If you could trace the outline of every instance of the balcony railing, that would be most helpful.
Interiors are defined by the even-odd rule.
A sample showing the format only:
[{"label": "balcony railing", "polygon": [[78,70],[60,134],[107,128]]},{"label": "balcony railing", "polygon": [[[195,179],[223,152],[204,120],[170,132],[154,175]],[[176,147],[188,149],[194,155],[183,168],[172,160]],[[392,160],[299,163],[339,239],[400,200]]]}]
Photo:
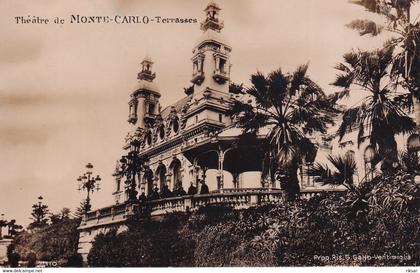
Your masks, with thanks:
[{"label": "balcony railing", "polygon": [[[283,199],[283,193],[280,189],[258,188],[240,188],[238,189],[225,189],[220,192],[213,192],[209,194],[197,195],[189,195],[148,201],[143,204],[133,204],[129,203],[106,207],[86,214],[83,219],[79,229],[84,229],[100,225],[105,225],[125,221],[126,218],[136,212],[146,212],[153,216],[163,215],[167,213],[193,211],[208,205],[222,205],[231,206],[237,209],[246,208],[259,205],[280,203]],[[343,189],[305,189],[301,191],[301,199],[308,199],[324,192],[343,192]]]}]

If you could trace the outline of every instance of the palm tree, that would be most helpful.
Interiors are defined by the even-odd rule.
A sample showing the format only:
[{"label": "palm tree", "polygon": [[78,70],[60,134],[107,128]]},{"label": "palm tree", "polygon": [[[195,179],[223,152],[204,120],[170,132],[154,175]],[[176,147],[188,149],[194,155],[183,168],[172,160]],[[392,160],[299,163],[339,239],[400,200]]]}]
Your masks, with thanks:
[{"label": "palm tree", "polygon": [[350,91],[360,89],[367,92],[367,95],[362,99],[361,103],[348,109],[344,112],[342,121],[338,131],[339,136],[341,140],[348,130],[354,128],[358,128],[358,144],[362,144],[367,134],[372,147],[377,147],[379,156],[383,159],[382,166],[382,171],[389,171],[393,169],[398,161],[397,146],[395,139],[395,135],[399,133],[411,133],[415,128],[415,122],[404,112],[406,104],[400,103],[403,93],[397,91],[397,87],[394,82],[390,79],[389,72],[393,62],[392,48],[385,48],[381,50],[375,50],[370,52],[354,51],[344,55],[344,63],[337,64],[336,69],[340,71],[333,85],[342,88],[342,92],[348,95]]},{"label": "palm tree", "polygon": [[328,155],[327,159],[334,166],[335,170],[330,169],[326,164],[315,163],[313,167],[309,169],[308,175],[312,176],[319,177],[315,180],[324,184],[325,185],[329,184],[332,185],[341,185],[345,186],[348,190],[353,191],[355,190],[355,185],[353,179],[354,174],[356,173],[357,167],[354,157],[351,155],[340,156],[336,156]]},{"label": "palm tree", "polygon": [[333,124],[333,116],[338,112],[335,108],[335,99],[326,96],[320,87],[307,76],[308,65],[302,65],[293,72],[284,74],[280,69],[272,72],[266,76],[259,72],[251,76],[252,87],[245,89],[245,93],[252,99],[246,102],[234,100],[233,113],[240,127],[244,129],[244,134],[257,133],[263,126],[270,129],[266,139],[266,154],[263,166],[263,173],[271,172],[273,178],[275,172],[281,186],[285,191],[290,199],[294,199],[300,190],[297,173],[299,166],[305,156],[316,153],[316,146],[308,136],[316,132],[326,133],[327,125]]},{"label": "palm tree", "polygon": [[412,11],[413,7],[420,2],[419,0],[394,0],[390,1],[378,0],[352,0],[351,2],[365,7],[367,11],[381,15],[385,19],[385,25],[378,24],[371,20],[354,20],[348,24],[349,27],[358,31],[360,35],[370,35],[375,36],[379,35],[385,30],[392,34],[391,38],[385,43],[384,48],[388,47],[393,49],[393,67],[392,72],[394,82],[410,92],[412,97],[407,96],[410,94],[405,94],[406,99],[410,104],[414,104],[417,125],[420,125],[420,43],[420,16],[413,16]]}]

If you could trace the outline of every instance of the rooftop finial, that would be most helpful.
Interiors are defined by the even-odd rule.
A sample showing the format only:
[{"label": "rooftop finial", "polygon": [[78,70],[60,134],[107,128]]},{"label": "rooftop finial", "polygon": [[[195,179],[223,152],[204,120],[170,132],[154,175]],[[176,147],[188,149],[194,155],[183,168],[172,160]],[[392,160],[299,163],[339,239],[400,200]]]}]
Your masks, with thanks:
[{"label": "rooftop finial", "polygon": [[221,9],[220,8],[214,1],[211,1],[207,6],[204,11],[206,13],[206,17],[205,21],[201,23],[201,29],[204,31],[211,29],[215,31],[220,32],[220,31],[224,26],[222,21],[219,21],[219,13]]},{"label": "rooftop finial", "polygon": [[138,79],[141,80],[145,80],[151,82],[153,81],[156,76],[152,71],[153,62],[149,56],[147,55],[143,60],[141,63],[142,67],[142,69],[140,73],[138,73]]}]

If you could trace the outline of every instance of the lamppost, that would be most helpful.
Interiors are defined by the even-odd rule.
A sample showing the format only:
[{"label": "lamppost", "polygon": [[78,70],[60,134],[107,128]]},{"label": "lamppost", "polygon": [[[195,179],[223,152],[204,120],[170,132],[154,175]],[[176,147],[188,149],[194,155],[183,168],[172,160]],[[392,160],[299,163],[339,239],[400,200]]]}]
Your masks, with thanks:
[{"label": "lamppost", "polygon": [[99,185],[99,181],[101,181],[100,175],[96,175],[96,178],[92,171],[93,167],[94,166],[90,163],[89,162],[86,166],[87,170],[84,174],[77,179],[79,183],[78,191],[84,190],[87,192],[87,196],[86,201],[84,206],[85,212],[86,212],[90,211],[91,207],[90,200],[90,195],[91,191],[93,193],[95,189],[98,191],[100,190]]},{"label": "lamppost", "polygon": [[142,169],[142,166],[145,160],[139,156],[140,140],[135,139],[130,142],[130,149],[129,153],[121,158],[120,161],[122,164],[122,172],[125,174],[126,178],[125,184],[128,189],[128,202],[137,202],[137,196],[138,192],[136,189],[137,184],[136,181],[136,177]]}]

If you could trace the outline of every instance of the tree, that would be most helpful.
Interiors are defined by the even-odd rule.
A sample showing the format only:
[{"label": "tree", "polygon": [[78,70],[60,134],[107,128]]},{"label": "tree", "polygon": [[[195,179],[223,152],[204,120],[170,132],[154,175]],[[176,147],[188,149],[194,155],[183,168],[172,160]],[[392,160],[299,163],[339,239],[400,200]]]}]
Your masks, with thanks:
[{"label": "tree", "polygon": [[[393,67],[392,71],[394,78],[394,82],[409,91],[413,96],[415,100],[415,106],[420,112],[420,52],[420,25],[419,16],[415,17],[411,15],[413,6],[420,1],[417,0],[354,0],[351,2],[365,7],[367,11],[381,15],[385,20],[385,27],[371,20],[353,20],[348,26],[358,31],[360,35],[364,35],[369,34],[373,36],[381,34],[383,30],[392,33],[392,37],[384,46],[385,50],[387,47],[393,51],[392,65]],[[406,96],[409,103],[413,103],[412,99]],[[420,124],[419,115],[417,115],[417,124]]]},{"label": "tree", "polygon": [[52,224],[55,224],[61,222],[61,221],[70,219],[70,212],[71,212],[69,208],[64,208],[59,212],[61,213],[51,213],[50,216],[50,220]]},{"label": "tree", "polygon": [[16,224],[16,220],[14,219],[13,219],[7,224],[8,228],[8,235],[13,238],[13,237],[17,235],[23,227],[23,226]]},{"label": "tree", "polygon": [[367,135],[372,146],[377,147],[379,156],[383,159],[382,166],[382,171],[392,171],[396,167],[395,165],[398,160],[397,144],[395,140],[395,135],[401,133],[411,133],[415,128],[415,123],[404,111],[405,104],[401,104],[401,98],[405,95],[398,91],[396,86],[390,78],[390,71],[393,61],[392,48],[385,48],[368,52],[358,51],[351,52],[344,55],[344,63],[339,63],[335,68],[340,71],[332,85],[342,88],[343,95],[349,95],[349,92],[360,88],[368,94],[362,99],[361,103],[350,108],[345,111],[338,132],[340,141],[350,128],[358,128],[358,144],[360,145],[365,139]]},{"label": "tree", "polygon": [[280,69],[272,72],[266,76],[259,72],[251,76],[252,86],[244,91],[253,99],[253,102],[245,102],[235,99],[232,111],[238,122],[239,126],[243,128],[245,133],[255,134],[260,129],[264,127],[271,129],[266,139],[267,145],[265,163],[265,170],[269,170],[273,180],[273,174],[276,173],[282,187],[286,192],[291,200],[300,192],[297,171],[300,163],[305,156],[316,153],[316,146],[308,136],[316,132],[326,133],[327,125],[333,124],[333,117],[338,111],[334,108],[336,97],[327,97],[319,86],[307,76],[308,65],[302,65],[293,72],[284,74]]},{"label": "tree", "polygon": [[85,215],[88,211],[86,209],[86,200],[85,200],[80,203],[79,207],[77,207],[75,213],[74,212],[74,217],[78,218],[82,218],[84,214]]},{"label": "tree", "polygon": [[35,204],[31,207],[33,208],[32,213],[31,212],[33,222],[30,224],[28,228],[41,227],[46,226],[47,224],[47,220],[49,220],[45,217],[48,215],[48,206],[44,204],[42,204],[42,200],[43,200],[42,196],[38,196],[38,204]]}]

